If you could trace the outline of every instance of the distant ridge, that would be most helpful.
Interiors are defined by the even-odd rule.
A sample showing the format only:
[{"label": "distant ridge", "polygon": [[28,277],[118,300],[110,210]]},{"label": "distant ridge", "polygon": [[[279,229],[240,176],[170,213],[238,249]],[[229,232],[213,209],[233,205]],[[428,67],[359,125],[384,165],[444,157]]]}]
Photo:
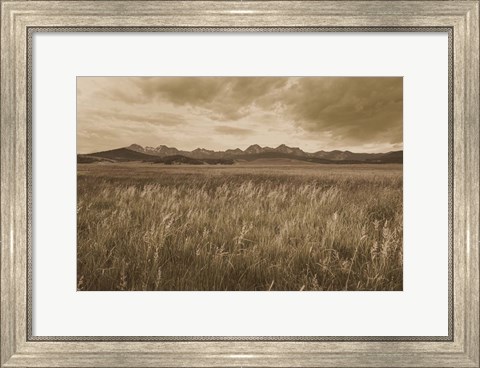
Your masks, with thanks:
[{"label": "distant ridge", "polygon": [[135,161],[154,160],[155,158],[154,156],[147,154],[128,148],[119,148],[117,149],[111,150],[98,152],[87,155],[79,155],[82,156],[88,156],[113,160],[118,161]]},{"label": "distant ridge", "polygon": [[319,151],[311,153],[305,152],[297,147],[292,147],[282,144],[275,148],[267,147],[262,147],[256,144],[250,146],[244,150],[237,148],[224,151],[215,151],[202,148],[198,148],[192,151],[183,151],[176,148],[163,145],[155,147],[143,147],[137,144],[133,144],[127,147],[93,153],[85,155],[77,154],[77,162],[84,163],[103,161],[116,162],[139,161],[169,164],[230,164],[243,161],[253,161],[259,159],[287,159],[317,163],[330,164],[335,163],[339,164],[372,163],[403,163],[403,151],[393,151],[385,153],[355,153],[348,151]]},{"label": "distant ridge", "polygon": [[337,150],[329,151],[319,151],[311,153],[304,151],[297,147],[292,147],[282,144],[275,148],[267,147],[262,147],[257,144],[250,145],[247,149],[243,150],[237,148],[224,151],[215,151],[202,148],[198,148],[192,151],[181,151],[176,148],[163,145],[156,147],[143,147],[137,144],[133,144],[126,148],[145,154],[160,156],[181,155],[194,158],[237,158],[248,155],[268,154],[270,156],[275,153],[292,156],[308,158],[320,158],[333,161],[353,161],[372,162],[385,160],[402,163],[403,161],[403,151],[393,151],[385,153],[354,153],[348,150],[344,151]]}]

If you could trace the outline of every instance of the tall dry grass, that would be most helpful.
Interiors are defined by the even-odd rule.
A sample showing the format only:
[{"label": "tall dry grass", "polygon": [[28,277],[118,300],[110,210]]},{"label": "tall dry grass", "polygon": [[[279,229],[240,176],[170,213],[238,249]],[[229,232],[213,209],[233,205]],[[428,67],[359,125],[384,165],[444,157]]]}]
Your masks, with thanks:
[{"label": "tall dry grass", "polygon": [[78,258],[77,282],[79,290],[402,290],[402,226],[403,220],[402,197],[402,165],[341,166],[269,167],[192,168],[188,167],[165,168],[160,165],[79,165],[77,222]]}]

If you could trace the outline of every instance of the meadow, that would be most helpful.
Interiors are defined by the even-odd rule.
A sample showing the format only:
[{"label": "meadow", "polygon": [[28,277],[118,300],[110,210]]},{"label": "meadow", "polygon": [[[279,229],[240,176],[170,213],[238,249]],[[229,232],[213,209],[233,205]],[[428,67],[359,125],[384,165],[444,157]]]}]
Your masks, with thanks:
[{"label": "meadow", "polygon": [[403,185],[401,164],[330,165],[310,164],[270,164],[219,166],[199,166],[128,163],[107,163],[103,164],[78,164],[77,205],[77,290],[168,290],[251,291],[403,290]]}]

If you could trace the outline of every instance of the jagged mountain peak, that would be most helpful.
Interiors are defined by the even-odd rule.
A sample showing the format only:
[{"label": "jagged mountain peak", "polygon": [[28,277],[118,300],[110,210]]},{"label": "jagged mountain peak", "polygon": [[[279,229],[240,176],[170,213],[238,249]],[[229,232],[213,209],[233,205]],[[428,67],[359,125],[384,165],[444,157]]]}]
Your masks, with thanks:
[{"label": "jagged mountain peak", "polygon": [[251,145],[243,152],[248,153],[260,153],[262,151],[262,147],[257,144],[252,144],[254,145]]},{"label": "jagged mountain peak", "polygon": [[252,144],[247,149],[243,150],[239,148],[231,149],[227,149],[223,151],[215,151],[200,147],[190,151],[179,150],[175,147],[171,147],[162,144],[155,147],[148,146],[144,147],[135,143],[125,148],[125,149],[152,156],[165,157],[179,155],[196,159],[250,159],[264,157],[270,158],[289,157],[299,160],[305,160],[310,161],[320,159],[335,162],[345,161],[354,162],[384,162],[403,162],[403,151],[394,151],[386,153],[355,153],[348,150],[337,150],[327,151],[321,150],[311,153],[306,152],[298,147],[291,147],[285,144],[280,144],[275,149],[267,146],[263,147],[258,144]]},{"label": "jagged mountain peak", "polygon": [[144,148],[142,146],[135,143],[133,144],[129,145],[131,146],[125,147],[131,150],[139,152],[143,152],[144,150]]}]

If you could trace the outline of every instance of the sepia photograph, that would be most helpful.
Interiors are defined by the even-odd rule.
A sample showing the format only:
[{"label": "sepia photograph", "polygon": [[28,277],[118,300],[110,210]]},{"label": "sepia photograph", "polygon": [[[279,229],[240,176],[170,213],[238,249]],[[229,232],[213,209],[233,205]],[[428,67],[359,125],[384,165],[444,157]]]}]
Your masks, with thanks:
[{"label": "sepia photograph", "polygon": [[372,77],[313,76],[309,77],[77,77],[77,291],[403,291],[403,78],[398,76]]}]

